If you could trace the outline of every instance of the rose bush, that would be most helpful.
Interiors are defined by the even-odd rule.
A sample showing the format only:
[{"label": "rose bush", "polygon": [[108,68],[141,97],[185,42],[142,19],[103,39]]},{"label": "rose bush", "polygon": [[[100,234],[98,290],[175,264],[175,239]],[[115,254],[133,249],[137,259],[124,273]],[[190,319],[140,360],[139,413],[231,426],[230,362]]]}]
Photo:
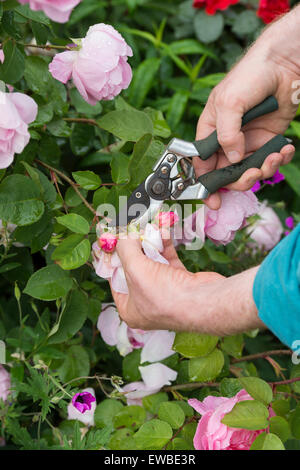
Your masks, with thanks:
[{"label": "rose bush", "polygon": [[[265,25],[297,2],[225,0],[108,1],[80,0],[7,0],[0,2],[0,325],[0,436],[0,445],[8,449],[60,449],[113,450],[292,449],[300,447],[299,420],[300,368],[291,362],[291,353],[269,332],[252,331],[224,338],[196,333],[135,330],[121,320],[112,299],[109,283],[121,294],[127,292],[127,282],[116,248],[120,234],[107,226],[110,208],[119,210],[121,203],[147,176],[172,136],[194,141],[197,121],[211,92]],[[299,203],[300,162],[299,157],[299,117],[295,118],[287,132],[297,147],[295,160],[269,180],[260,183],[246,193],[221,190],[223,206],[216,212],[197,201],[163,207],[145,227],[131,226],[132,235],[140,239],[144,253],[154,262],[168,264],[163,252],[166,235],[172,236],[181,261],[190,272],[213,271],[229,276],[259,264],[278,241],[289,234],[300,220]]]}]

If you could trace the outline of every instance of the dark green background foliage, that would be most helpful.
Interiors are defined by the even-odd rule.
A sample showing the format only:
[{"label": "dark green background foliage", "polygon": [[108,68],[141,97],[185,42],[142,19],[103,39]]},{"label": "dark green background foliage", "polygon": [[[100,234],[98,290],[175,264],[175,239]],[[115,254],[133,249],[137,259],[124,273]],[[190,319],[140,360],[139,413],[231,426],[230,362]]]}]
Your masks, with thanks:
[{"label": "dark green background foliage", "polygon": [[[283,441],[287,448],[299,448],[299,385],[283,385],[272,391],[265,381],[278,381],[283,373],[286,378],[300,376],[299,366],[292,367],[289,355],[275,357],[276,363],[262,359],[240,361],[243,356],[284,348],[272,334],[252,332],[224,339],[185,334],[177,335],[174,347],[177,353],[164,362],[178,372],[177,384],[189,384],[172,393],[163,392],[143,399],[143,407],[127,406],[114,387],[122,376],[126,382],[139,380],[139,353],[135,351],[123,359],[114,348],[107,347],[97,333],[96,322],[103,302],[112,301],[108,284],[96,276],[91,266],[91,243],[95,241],[94,211],[100,203],[108,202],[117,205],[118,195],[128,195],[146,176],[169,139],[175,136],[189,140],[194,139],[196,125],[210,92],[260,32],[263,25],[255,14],[257,2],[245,0],[224,12],[208,17],[203,10],[192,10],[192,1],[168,0],[162,1],[136,0],[83,0],[65,25],[53,24],[42,12],[35,12],[13,0],[0,1],[0,37],[6,59],[0,67],[0,79],[31,96],[39,106],[38,118],[30,126],[31,142],[7,170],[0,170],[0,217],[5,225],[11,223],[18,225],[8,241],[5,228],[0,249],[0,337],[7,344],[7,361],[15,390],[9,404],[0,404],[1,432],[9,448],[42,449],[48,448],[97,449],[191,449],[197,420],[186,401],[190,397],[201,399],[210,394],[231,397],[244,386],[255,400],[247,411],[238,409],[226,418],[229,425],[261,429],[266,427],[266,406],[273,400],[272,407],[280,418],[272,422],[270,437],[262,436],[255,444],[256,448],[281,448]],[[49,56],[26,46],[35,38],[37,44],[67,45],[71,38],[83,37],[90,25],[101,22],[111,24],[118,29],[132,48],[134,54],[130,61],[134,74],[131,86],[113,101],[99,103],[93,107],[84,102],[75,88],[67,87],[52,78],[48,71]],[[228,247],[217,248],[209,241],[200,252],[180,251],[180,255],[190,271],[213,270],[230,275],[257,264],[263,256],[250,257],[245,254],[246,235],[242,230]],[[299,221],[300,171],[300,122],[297,116],[286,134],[294,139],[297,149],[294,162],[282,170],[287,180],[276,186],[263,188],[258,198],[268,200],[283,221],[291,214]],[[72,395],[86,386],[93,386],[97,394],[95,425],[82,439],[81,423],[66,420],[66,408]],[[215,388],[191,383],[196,382],[218,382]],[[99,386],[96,376],[114,377]],[[256,422],[243,420],[244,413],[256,416]]]}]

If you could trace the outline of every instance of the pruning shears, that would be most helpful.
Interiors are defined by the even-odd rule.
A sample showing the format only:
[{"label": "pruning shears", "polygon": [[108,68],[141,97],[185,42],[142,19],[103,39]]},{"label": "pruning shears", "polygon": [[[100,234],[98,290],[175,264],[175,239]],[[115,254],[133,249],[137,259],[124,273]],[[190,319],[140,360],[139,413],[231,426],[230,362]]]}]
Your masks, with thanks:
[{"label": "pruning shears", "polygon": [[[204,140],[189,142],[176,138],[172,139],[146,179],[136,188],[128,199],[126,207],[122,207],[115,221],[110,222],[109,226],[124,227],[133,221],[142,225],[151,220],[166,200],[196,200],[203,199],[227,185],[237,181],[249,168],[261,168],[265,160],[271,153],[280,152],[283,147],[292,141],[281,135],[277,135],[254,153],[240,162],[223,168],[211,171],[197,178],[195,174],[192,162],[192,158],[199,158],[204,161],[210,158],[214,153],[220,149],[216,130]],[[253,108],[244,115],[242,121],[242,127],[257,118],[278,110],[278,102],[274,96],[270,96],[261,103]]]}]

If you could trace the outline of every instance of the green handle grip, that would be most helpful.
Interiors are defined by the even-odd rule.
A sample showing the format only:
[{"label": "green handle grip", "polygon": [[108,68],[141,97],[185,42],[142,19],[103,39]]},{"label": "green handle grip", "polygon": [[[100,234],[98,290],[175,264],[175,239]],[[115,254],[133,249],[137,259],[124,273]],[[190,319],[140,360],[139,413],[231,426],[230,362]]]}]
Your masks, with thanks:
[{"label": "green handle grip", "polygon": [[[256,106],[250,110],[243,116],[242,121],[242,126],[243,126],[255,119],[262,116],[278,110],[278,102],[274,96],[270,96],[260,104]],[[220,147],[217,136],[217,132],[215,130],[212,134],[205,139],[193,142],[198,152],[201,160],[206,160],[216,152]]]},{"label": "green handle grip", "polygon": [[198,182],[204,185],[209,193],[213,193],[231,183],[236,182],[249,168],[261,168],[265,160],[270,154],[280,152],[283,147],[291,143],[292,142],[281,135],[278,135],[265,144],[263,147],[250,156],[239,162],[230,166],[225,167],[221,169],[215,170],[203,175],[198,178]]}]

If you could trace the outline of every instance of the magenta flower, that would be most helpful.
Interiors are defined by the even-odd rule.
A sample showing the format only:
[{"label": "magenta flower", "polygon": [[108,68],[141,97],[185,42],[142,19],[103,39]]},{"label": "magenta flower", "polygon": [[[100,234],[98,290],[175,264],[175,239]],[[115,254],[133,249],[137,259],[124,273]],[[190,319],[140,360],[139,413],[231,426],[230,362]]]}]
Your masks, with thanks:
[{"label": "magenta flower", "polygon": [[282,174],[277,170],[275,174],[274,174],[272,178],[268,179],[263,181],[265,185],[266,184],[271,185],[276,184],[284,180],[285,180],[285,176]]},{"label": "magenta flower", "polygon": [[72,399],[72,405],[82,414],[89,410],[91,410],[92,406],[91,404],[97,400],[95,398],[91,393],[87,392],[82,392],[74,395]]},{"label": "magenta flower", "polygon": [[251,189],[251,191],[255,193],[255,192],[259,191],[261,187],[261,184],[258,180]]},{"label": "magenta flower", "polygon": [[168,212],[159,212],[159,213],[155,218],[155,222],[158,223],[159,227],[171,227],[180,220],[179,219],[178,215],[175,212],[171,211],[166,211]]},{"label": "magenta flower", "polygon": [[290,217],[286,218],[285,223],[287,227],[291,230],[294,228],[294,219],[291,215]]}]

